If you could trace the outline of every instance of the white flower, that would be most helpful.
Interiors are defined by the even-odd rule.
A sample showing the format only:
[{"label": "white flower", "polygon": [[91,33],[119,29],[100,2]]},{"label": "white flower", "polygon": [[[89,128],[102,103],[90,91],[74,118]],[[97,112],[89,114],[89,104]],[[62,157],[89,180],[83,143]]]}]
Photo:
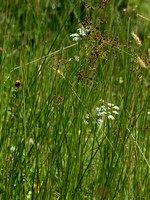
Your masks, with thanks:
[{"label": "white flower", "polygon": [[97,123],[101,125],[103,122],[103,120],[102,119],[98,119],[97,122]]},{"label": "white flower", "polygon": [[81,36],[85,36],[86,35],[85,31],[86,33],[86,29],[83,27],[81,28],[76,29],[79,31]]},{"label": "white flower", "polygon": [[106,107],[105,106],[102,106],[99,108],[103,110],[106,111]]},{"label": "white flower", "polygon": [[86,114],[85,117],[87,119],[89,119],[89,114]]},{"label": "white flower", "polygon": [[69,58],[68,61],[70,62],[72,59],[73,58]]},{"label": "white flower", "polygon": [[115,119],[111,114],[110,116],[109,114],[108,119],[114,120]]},{"label": "white flower", "polygon": [[79,37],[79,34],[75,33],[74,33],[69,36],[71,37]]},{"label": "white flower", "polygon": [[74,37],[73,39],[74,41],[78,41],[79,39],[79,37]]},{"label": "white flower", "polygon": [[104,111],[102,112],[97,113],[98,116],[102,116],[106,114],[108,114]]},{"label": "white flower", "polygon": [[88,123],[88,121],[84,120],[84,124],[87,125]]},{"label": "white flower", "polygon": [[110,110],[110,108],[108,106],[108,110]]},{"label": "white flower", "polygon": [[100,108],[98,107],[96,107],[96,111],[99,112],[100,112]]},{"label": "white flower", "polygon": [[111,112],[118,115],[119,113],[117,111],[113,111]]},{"label": "white flower", "polygon": [[119,107],[117,106],[112,107],[117,110],[119,110]]},{"label": "white flower", "polygon": [[108,103],[108,106],[114,106],[114,104]]}]

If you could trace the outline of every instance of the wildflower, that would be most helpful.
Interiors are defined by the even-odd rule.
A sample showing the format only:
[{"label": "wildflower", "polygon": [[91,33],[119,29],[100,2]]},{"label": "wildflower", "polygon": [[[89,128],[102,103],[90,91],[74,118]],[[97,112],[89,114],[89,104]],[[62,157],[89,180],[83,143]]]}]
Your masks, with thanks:
[{"label": "wildflower", "polygon": [[119,107],[118,106],[114,106],[113,109],[119,110]]},{"label": "wildflower", "polygon": [[103,120],[102,119],[98,119],[97,122],[97,123],[101,125],[103,122]]},{"label": "wildflower", "polygon": [[110,116],[109,114],[108,119],[114,120],[115,119],[111,114]]},{"label": "wildflower", "polygon": [[79,39],[79,37],[74,37],[73,39],[74,41],[78,41]]},{"label": "wildflower", "polygon": [[102,116],[106,114],[108,114],[104,111],[102,112],[97,113],[98,116]]},{"label": "wildflower", "polygon": [[86,114],[85,117],[87,119],[89,119],[89,114]]},{"label": "wildflower", "polygon": [[69,36],[71,37],[79,37],[79,34],[75,33],[74,33]]},{"label": "wildflower", "polygon": [[138,61],[141,67],[146,68],[147,68],[145,65],[145,64],[141,58],[139,57],[138,56]]},{"label": "wildflower", "polygon": [[113,111],[111,112],[118,115],[119,113],[117,111]]},{"label": "wildflower", "polygon": [[70,35],[71,38],[72,36],[74,41],[78,41],[80,38],[79,39],[79,34],[75,33],[74,33]]},{"label": "wildflower", "polygon": [[84,120],[84,124],[87,125],[88,125],[88,121]]},{"label": "wildflower", "polygon": [[85,30],[82,28],[78,28],[80,29],[76,29],[80,32],[80,35],[85,36],[86,34],[85,35]]},{"label": "wildflower", "polygon": [[133,32],[132,33],[131,32],[132,36],[138,45],[142,46],[142,44],[138,36]]},{"label": "wildflower", "polygon": [[82,27],[77,29],[79,32],[81,36],[85,36],[87,34],[85,33],[89,31],[90,30],[83,28],[85,27]]},{"label": "wildflower", "polygon": [[98,107],[96,107],[96,111],[99,112],[100,112],[100,108]]},{"label": "wildflower", "polygon": [[105,106],[102,106],[99,108],[103,110],[106,111],[106,107]]},{"label": "wildflower", "polygon": [[15,85],[16,87],[20,87],[21,85],[21,84],[20,80],[16,80]]},{"label": "wildflower", "polygon": [[70,62],[72,59],[73,58],[69,58],[68,61]]},{"label": "wildflower", "polygon": [[108,106],[114,106],[114,104],[108,103]]},{"label": "wildflower", "polygon": [[78,28],[77,31],[79,31],[79,35],[78,33],[74,33],[69,36],[74,38],[73,39],[74,41],[78,41],[80,38],[81,40],[80,36],[85,36],[86,35],[86,31],[87,32],[90,30],[83,28],[85,27],[80,27],[82,28]]}]

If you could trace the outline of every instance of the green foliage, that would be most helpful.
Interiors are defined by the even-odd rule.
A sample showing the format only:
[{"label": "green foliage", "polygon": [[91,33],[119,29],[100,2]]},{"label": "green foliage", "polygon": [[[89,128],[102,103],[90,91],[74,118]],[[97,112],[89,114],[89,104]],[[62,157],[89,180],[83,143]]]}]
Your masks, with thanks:
[{"label": "green foliage", "polygon": [[[150,55],[147,50],[150,46],[149,38],[149,21],[141,17],[136,17],[136,11],[130,2],[106,1],[77,1],[73,0],[61,1],[34,0],[12,1],[2,1],[0,9],[0,131],[0,199],[69,199],[149,199],[148,177],[149,173],[149,143],[148,136],[150,115],[149,100],[149,85],[150,77],[149,69]],[[131,35],[133,30],[142,41],[142,46],[138,45]],[[138,60],[139,56],[146,65],[144,69]],[[74,32],[79,35],[70,37]]]}]

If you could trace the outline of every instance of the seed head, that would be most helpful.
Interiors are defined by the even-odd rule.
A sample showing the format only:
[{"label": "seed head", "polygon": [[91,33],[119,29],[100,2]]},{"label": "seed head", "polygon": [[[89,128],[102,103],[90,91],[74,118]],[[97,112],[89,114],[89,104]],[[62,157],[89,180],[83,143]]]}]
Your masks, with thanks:
[{"label": "seed head", "polygon": [[142,46],[142,44],[138,36],[133,32],[132,33],[131,32],[132,36],[138,45]]},{"label": "seed head", "polygon": [[64,80],[65,78],[63,74],[63,72],[58,69],[56,69],[57,74],[59,74]]},{"label": "seed head", "polygon": [[138,61],[141,67],[146,68],[147,68],[145,64],[141,58],[139,57],[138,56]]}]

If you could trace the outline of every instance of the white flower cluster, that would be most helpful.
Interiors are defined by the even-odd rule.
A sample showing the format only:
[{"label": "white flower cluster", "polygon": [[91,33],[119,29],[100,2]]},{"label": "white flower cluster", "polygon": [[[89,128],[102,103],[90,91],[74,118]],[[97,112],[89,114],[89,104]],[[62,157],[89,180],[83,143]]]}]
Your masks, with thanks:
[{"label": "white flower cluster", "polygon": [[[114,104],[109,103],[108,102],[107,107],[104,105],[100,107],[98,107],[96,108],[97,114],[96,112],[97,116],[102,117],[106,115],[108,119],[114,120],[115,118],[113,115],[115,114],[116,115],[120,114],[116,111],[119,110],[119,107],[114,105]],[[100,120],[100,122],[104,121],[102,119],[98,119],[98,123]]]},{"label": "white flower cluster", "polygon": [[79,37],[84,36],[86,35],[86,31],[87,32],[90,30],[83,27],[80,28],[79,28],[76,30],[80,33],[78,34],[79,33],[74,33],[69,36],[74,38],[72,39],[75,41],[77,41],[82,38]]},{"label": "white flower cluster", "polygon": [[[98,117],[97,122],[100,126],[101,127],[104,121],[104,118],[107,116],[108,119],[113,120],[115,119],[115,115],[116,115],[120,114],[117,112],[119,109],[119,107],[114,105],[115,104],[107,103],[105,107],[105,105],[103,105],[100,107],[96,107],[96,114]],[[88,123],[89,115],[87,114],[86,113],[84,122],[87,126]]]}]

